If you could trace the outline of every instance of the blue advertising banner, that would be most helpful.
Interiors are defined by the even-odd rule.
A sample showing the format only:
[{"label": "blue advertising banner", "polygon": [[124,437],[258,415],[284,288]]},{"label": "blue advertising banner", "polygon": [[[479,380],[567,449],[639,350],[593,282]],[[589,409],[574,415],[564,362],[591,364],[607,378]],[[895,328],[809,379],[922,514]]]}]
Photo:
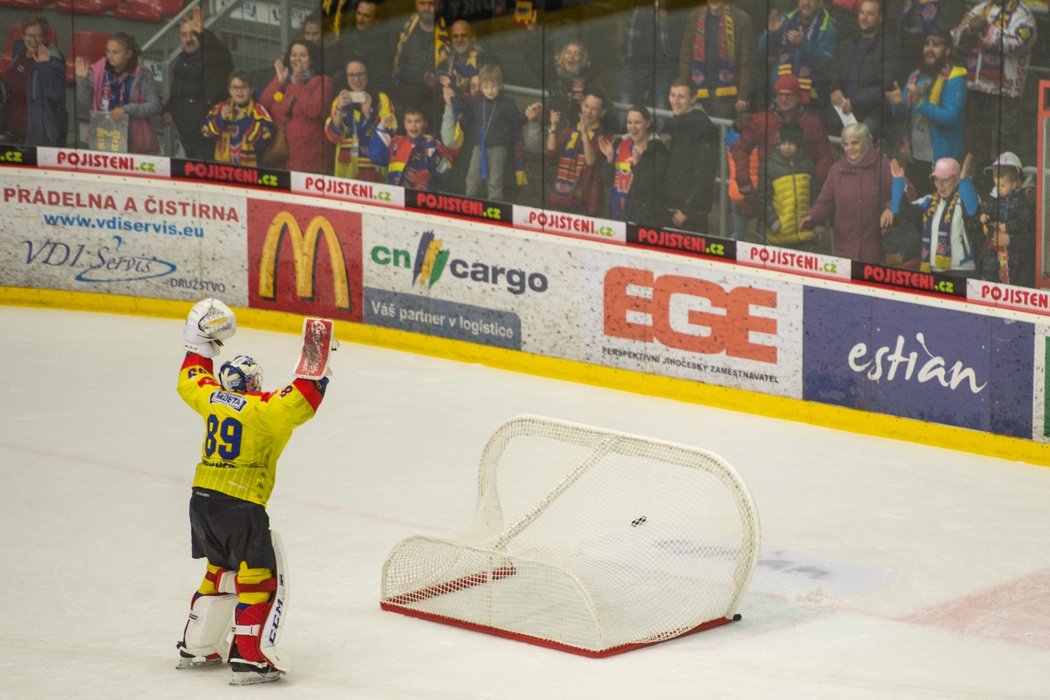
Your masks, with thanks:
[{"label": "blue advertising banner", "polygon": [[1032,434],[1034,328],[1032,324],[961,311],[950,310],[810,287],[804,293],[803,399],[1029,439]]}]

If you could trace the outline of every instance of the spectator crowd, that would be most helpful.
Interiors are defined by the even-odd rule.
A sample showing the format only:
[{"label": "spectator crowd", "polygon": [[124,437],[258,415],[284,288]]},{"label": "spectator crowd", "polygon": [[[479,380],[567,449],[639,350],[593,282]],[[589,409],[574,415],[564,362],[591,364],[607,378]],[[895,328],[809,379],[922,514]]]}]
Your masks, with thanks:
[{"label": "spectator crowd", "polygon": [[[199,6],[181,16],[178,53],[171,62],[166,100],[130,33],[112,33],[102,58],[72,57],[77,118],[106,118],[126,132],[122,147],[132,153],[160,153],[157,125],[172,128],[184,158],[303,171],[543,206],[572,213],[704,233],[726,187],[732,238],[1025,286],[1034,284],[1036,225],[1033,207],[1033,168],[1035,123],[1025,90],[1038,40],[1036,16],[1021,0],[708,0],[704,3],[640,0],[601,3],[405,0],[411,12],[397,14],[376,0],[326,0],[295,29],[295,37],[265,72],[244,70],[225,41],[207,27]],[[46,17],[29,15],[0,76],[4,141],[43,146],[96,145],[70,133],[66,97],[66,62]],[[477,37],[475,6],[484,5],[488,36]],[[586,20],[587,5],[610,7],[603,19]],[[729,163],[726,180],[717,179],[722,162]]]}]

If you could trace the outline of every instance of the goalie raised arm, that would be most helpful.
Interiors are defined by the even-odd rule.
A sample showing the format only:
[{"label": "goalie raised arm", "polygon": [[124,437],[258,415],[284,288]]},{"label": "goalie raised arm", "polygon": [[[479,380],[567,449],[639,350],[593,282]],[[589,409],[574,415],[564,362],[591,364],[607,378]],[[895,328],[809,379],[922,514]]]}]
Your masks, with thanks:
[{"label": "goalie raised arm", "polygon": [[288,658],[276,645],[287,611],[286,592],[287,578],[272,539],[266,506],[273,489],[278,459],[294,429],[314,416],[323,399],[328,382],[326,360],[310,364],[309,370],[274,392],[264,391],[262,368],[249,355],[239,354],[214,371],[213,358],[237,329],[234,311],[217,299],[205,299],[192,306],[183,335],[186,354],[179,372],[178,393],[203,419],[204,439],[192,486],[190,513],[192,557],[207,559],[207,572],[191,603],[190,616],[179,645],[179,668],[190,669],[221,664],[232,613],[234,636],[227,649],[235,686],[274,681],[290,668]]},{"label": "goalie raised arm", "polygon": [[237,327],[235,314],[227,305],[217,299],[207,298],[196,303],[188,314],[183,336],[185,349],[207,358],[212,358],[218,355],[223,342],[235,334]]}]

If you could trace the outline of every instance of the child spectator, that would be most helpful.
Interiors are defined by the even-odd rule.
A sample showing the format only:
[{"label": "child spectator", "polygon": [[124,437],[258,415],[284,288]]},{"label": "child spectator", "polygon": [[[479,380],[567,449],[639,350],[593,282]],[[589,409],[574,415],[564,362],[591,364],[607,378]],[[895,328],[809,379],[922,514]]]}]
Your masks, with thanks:
[{"label": "child spectator", "polygon": [[1022,185],[1024,181],[1022,164],[1018,156],[1011,152],[1004,152],[984,171],[991,174],[995,186],[991,196],[982,206],[983,213],[980,218],[985,230],[984,246],[979,257],[979,277],[984,280],[1022,286],[1034,286],[1035,240],[1034,214],[1026,198]]},{"label": "child spectator", "polygon": [[452,103],[463,112],[463,128],[473,133],[475,146],[471,149],[465,189],[467,195],[473,197],[485,196],[489,200],[505,201],[504,184],[507,169],[513,157],[519,185],[524,185],[524,143],[522,128],[527,121],[536,117],[541,107],[534,104],[528,108],[528,117],[522,114],[514,100],[503,92],[502,70],[499,66],[487,65],[479,69],[480,94],[473,96],[465,106],[455,97]]},{"label": "child spectator", "polygon": [[369,75],[366,63],[361,59],[351,59],[345,66],[347,85],[332,102],[330,114],[325,123],[325,132],[327,139],[336,145],[334,175],[341,177],[382,183],[386,178],[385,170],[375,165],[368,157],[367,151],[376,126],[388,115],[395,117],[390,123],[391,130],[396,131],[398,126],[391,99],[385,92],[368,90]]},{"label": "child spectator", "polygon": [[730,235],[735,240],[746,240],[750,235],[748,220],[755,218],[755,200],[759,184],[758,175],[760,167],[759,146],[752,147],[748,153],[745,163],[747,167],[746,178],[747,185],[746,192],[741,191],[737,176],[737,164],[732,150],[749,123],[752,115],[747,112],[741,112],[733,121],[726,134],[724,145],[726,150],[728,171],[728,198],[731,210],[732,228]]},{"label": "child spectator", "polygon": [[132,153],[157,154],[160,150],[159,141],[151,121],[152,117],[161,115],[162,103],[158,88],[149,69],[140,62],[141,50],[133,37],[123,32],[111,35],[106,47],[106,55],[91,65],[81,56],[76,56],[75,65],[77,103],[84,112],[107,112],[115,123],[128,118],[128,151]]},{"label": "child spectator", "polygon": [[664,176],[667,160],[667,149],[661,141],[652,137],[653,120],[649,111],[643,106],[633,106],[628,110],[626,119],[627,133],[613,141],[603,136],[598,139],[599,148],[614,169],[610,209],[611,218],[641,223],[656,224],[662,221],[665,210],[664,201]]},{"label": "child spectator", "polygon": [[606,113],[606,97],[598,91],[589,91],[583,99],[580,108],[580,117],[577,123],[568,122],[563,125],[561,113],[551,109],[550,122],[545,148],[548,161],[554,163],[556,169],[547,199],[549,206],[558,210],[598,217],[604,213],[602,208],[604,191],[602,169],[598,163],[599,148],[598,139],[607,136],[602,129],[601,123]]},{"label": "child spectator", "polygon": [[784,123],[779,127],[777,149],[772,152],[762,166],[759,181],[765,183],[766,244],[807,249],[812,248],[815,235],[813,228],[802,227],[802,222],[810,210],[814,172],[814,163],[801,149],[803,137],[801,126],[793,123]]},{"label": "child spectator", "polygon": [[432,190],[432,179],[448,171],[452,163],[451,155],[441,142],[426,133],[426,116],[420,107],[408,107],[404,114],[405,136],[395,135],[392,128],[394,117],[391,113],[383,118],[372,137],[370,147],[370,158],[378,167],[387,167],[389,184],[425,191]]},{"label": "child spectator", "polygon": [[216,139],[213,158],[216,162],[251,167],[258,165],[258,153],[265,151],[265,146],[274,136],[276,127],[271,117],[264,107],[253,100],[251,77],[245,72],[233,72],[229,78],[228,85],[229,98],[215,105],[205,117],[201,131],[205,139]]}]

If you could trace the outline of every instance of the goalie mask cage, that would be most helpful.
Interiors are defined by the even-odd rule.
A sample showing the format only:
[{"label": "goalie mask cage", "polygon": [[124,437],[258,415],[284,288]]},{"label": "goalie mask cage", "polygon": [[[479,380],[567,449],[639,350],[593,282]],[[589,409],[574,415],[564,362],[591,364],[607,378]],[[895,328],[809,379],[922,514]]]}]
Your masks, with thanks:
[{"label": "goalie mask cage", "polygon": [[608,656],[740,619],[735,610],[759,557],[759,523],[753,499],[734,468],[719,456],[703,450],[543,417],[520,415],[496,429],[481,458],[477,509],[471,530],[451,540],[416,535],[399,543],[387,558],[382,573],[381,608],[589,656]]}]

